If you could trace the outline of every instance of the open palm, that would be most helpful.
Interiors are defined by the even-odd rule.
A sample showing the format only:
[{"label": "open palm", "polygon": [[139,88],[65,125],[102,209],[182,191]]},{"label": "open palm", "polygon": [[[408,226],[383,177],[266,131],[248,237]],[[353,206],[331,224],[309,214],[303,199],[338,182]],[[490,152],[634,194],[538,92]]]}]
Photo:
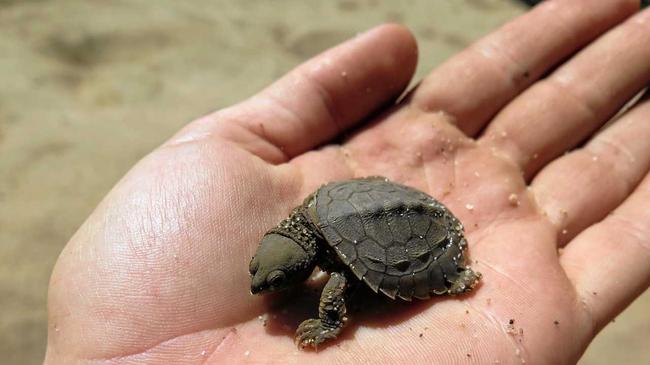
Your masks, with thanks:
[{"label": "open palm", "polygon": [[[642,101],[598,134],[592,135],[650,81],[650,12],[630,16],[639,4],[623,0],[602,2],[548,2],[482,40],[434,71],[398,104],[392,103],[408,84],[416,63],[416,45],[407,30],[393,25],[379,27],[313,59],[251,99],[194,122],[139,163],[108,195],[63,251],[52,276],[49,301],[50,323],[46,363],[284,363],[401,363],[456,363],[467,360],[482,363],[575,363],[595,334],[650,284],[650,196],[650,103]],[[270,300],[249,294],[248,262],[264,232],[282,219],[311,192],[324,182],[378,174],[427,192],[445,203],[465,225],[473,268],[484,274],[480,284],[471,295],[368,307],[354,315],[341,340],[316,352],[297,350],[291,337],[296,324],[317,309],[316,297],[290,304],[280,295]],[[563,154],[586,141],[579,149]]]}]

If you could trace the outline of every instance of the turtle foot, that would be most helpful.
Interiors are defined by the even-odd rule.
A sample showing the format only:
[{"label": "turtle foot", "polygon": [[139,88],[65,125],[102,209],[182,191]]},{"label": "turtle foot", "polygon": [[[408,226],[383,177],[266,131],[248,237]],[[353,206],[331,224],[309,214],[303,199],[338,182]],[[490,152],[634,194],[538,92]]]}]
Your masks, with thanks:
[{"label": "turtle foot", "polygon": [[309,319],[302,322],[298,328],[295,335],[295,343],[301,348],[312,347],[316,349],[319,345],[327,340],[336,338],[341,331],[341,327],[333,326],[325,324],[319,319]]},{"label": "turtle foot", "polygon": [[477,284],[481,277],[481,273],[473,271],[471,268],[467,267],[453,283],[451,287],[448,292],[452,295],[460,294],[462,293],[471,291]]}]

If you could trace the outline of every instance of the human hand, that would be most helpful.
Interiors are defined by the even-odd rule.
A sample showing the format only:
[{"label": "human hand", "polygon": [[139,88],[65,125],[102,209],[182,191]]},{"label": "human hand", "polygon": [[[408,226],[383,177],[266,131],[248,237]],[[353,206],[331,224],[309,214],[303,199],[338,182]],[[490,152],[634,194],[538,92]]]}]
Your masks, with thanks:
[{"label": "human hand", "polygon": [[[311,60],[251,99],[193,122],[135,166],[109,194],[64,248],[51,278],[49,297],[49,333],[46,363],[278,363],[401,363],[456,363],[469,360],[480,363],[574,363],[598,331],[649,285],[650,199],[650,102],[641,102],[601,133],[593,134],[650,81],[650,11],[630,17],[639,4],[622,1],[549,1],[503,27],[433,71],[409,96],[395,106],[389,105],[408,84],[416,64],[416,46],[410,33],[398,26],[381,26]],[[325,182],[377,174],[426,191],[446,204],[465,224],[472,267],[484,275],[472,295],[398,304],[380,316],[365,315],[351,319],[350,335],[316,353],[297,351],[291,335],[270,333],[257,318],[269,309],[264,298],[249,295],[248,263],[263,233],[287,215],[304,197]],[[360,126],[340,142],[319,147]]]}]

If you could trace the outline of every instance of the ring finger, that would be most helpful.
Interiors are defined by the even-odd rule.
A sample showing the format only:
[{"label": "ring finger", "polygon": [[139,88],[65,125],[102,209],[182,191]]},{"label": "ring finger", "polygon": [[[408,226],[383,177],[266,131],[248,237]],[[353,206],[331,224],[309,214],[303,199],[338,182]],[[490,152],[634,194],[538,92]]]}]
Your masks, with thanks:
[{"label": "ring finger", "polygon": [[540,172],[531,185],[538,203],[556,227],[559,234],[558,240],[561,246],[585,228],[603,218],[624,200],[628,196],[650,168],[650,125],[647,121],[650,116],[650,99],[646,99],[593,139],[583,147],[555,161]]}]

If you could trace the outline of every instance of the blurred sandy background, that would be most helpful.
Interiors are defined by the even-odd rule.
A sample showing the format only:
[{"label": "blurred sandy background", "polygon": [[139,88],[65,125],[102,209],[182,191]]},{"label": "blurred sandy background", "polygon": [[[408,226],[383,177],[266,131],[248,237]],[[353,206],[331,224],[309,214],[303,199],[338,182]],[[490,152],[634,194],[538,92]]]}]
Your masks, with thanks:
[{"label": "blurred sandy background", "polygon": [[[187,122],[210,111],[235,102],[255,92],[306,58],[380,22],[391,21],[407,24],[418,38],[421,50],[418,77],[482,35],[527,9],[511,0],[363,1],[166,1],[0,0],[0,364],[41,364],[46,340],[46,293],[49,276],[57,256],[64,244],[110,187],[140,158]],[[598,337],[580,363],[585,364],[650,364],[650,295],[646,293]]]}]

